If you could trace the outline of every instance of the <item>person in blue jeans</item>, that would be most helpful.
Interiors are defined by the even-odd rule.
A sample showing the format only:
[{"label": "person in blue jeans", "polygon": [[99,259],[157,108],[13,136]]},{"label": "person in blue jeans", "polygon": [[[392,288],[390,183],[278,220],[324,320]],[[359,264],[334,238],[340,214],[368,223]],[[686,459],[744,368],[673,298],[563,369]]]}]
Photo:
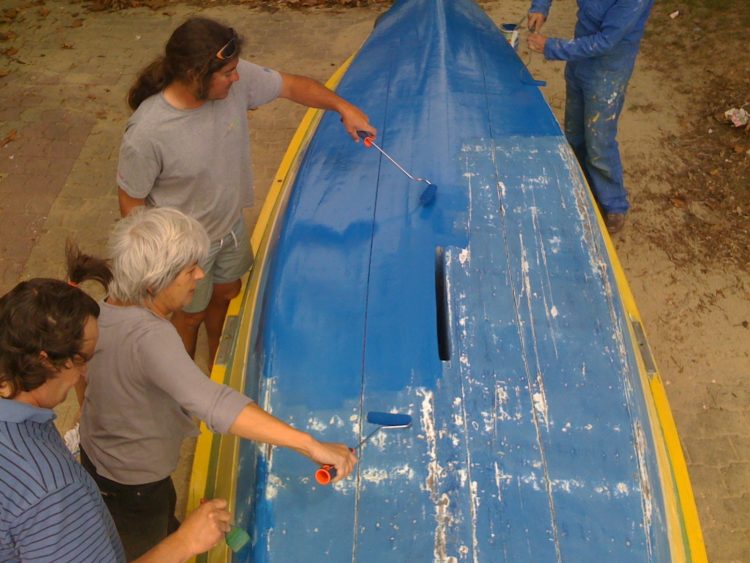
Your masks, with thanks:
[{"label": "person in blue jeans", "polygon": [[602,212],[608,232],[612,234],[619,232],[624,226],[629,205],[618,144],[616,138],[618,122],[623,106],[626,89],[633,70],[646,23],[653,5],[653,0],[577,0],[578,12],[573,40],[547,37],[539,33],[547,18],[552,0],[532,0],[528,18],[529,34],[528,43],[530,49],[544,54],[546,60],[565,60],[566,98],[564,125],[565,134],[577,157]]}]

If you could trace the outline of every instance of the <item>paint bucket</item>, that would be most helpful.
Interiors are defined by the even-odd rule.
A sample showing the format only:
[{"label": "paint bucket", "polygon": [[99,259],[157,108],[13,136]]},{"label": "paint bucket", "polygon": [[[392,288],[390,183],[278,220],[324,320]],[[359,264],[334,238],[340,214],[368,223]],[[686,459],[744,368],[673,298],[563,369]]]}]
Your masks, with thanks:
[{"label": "paint bucket", "polygon": [[503,23],[500,27],[501,32],[506,39],[514,49],[517,49],[519,41],[519,33],[518,24],[514,23]]}]

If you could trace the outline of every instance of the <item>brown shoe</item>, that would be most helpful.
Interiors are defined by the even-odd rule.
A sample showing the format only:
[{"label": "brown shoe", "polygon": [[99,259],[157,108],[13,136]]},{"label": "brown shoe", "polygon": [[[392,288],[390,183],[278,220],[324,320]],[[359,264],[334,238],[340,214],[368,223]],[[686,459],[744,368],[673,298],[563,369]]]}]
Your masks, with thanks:
[{"label": "brown shoe", "polygon": [[622,213],[616,213],[606,213],[604,219],[607,230],[610,235],[616,234],[623,229],[625,222],[626,214]]}]

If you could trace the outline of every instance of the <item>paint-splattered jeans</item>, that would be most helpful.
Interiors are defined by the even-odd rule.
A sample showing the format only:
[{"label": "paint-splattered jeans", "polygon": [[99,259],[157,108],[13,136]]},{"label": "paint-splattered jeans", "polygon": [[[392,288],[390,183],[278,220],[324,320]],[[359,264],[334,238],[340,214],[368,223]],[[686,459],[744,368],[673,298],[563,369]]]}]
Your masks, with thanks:
[{"label": "paint-splattered jeans", "polygon": [[564,127],[566,136],[575,153],[598,203],[605,212],[626,213],[629,207],[618,143],[616,139],[618,122],[623,105],[627,85],[631,75],[637,53],[629,52],[567,63],[565,70],[566,86],[566,101]]}]

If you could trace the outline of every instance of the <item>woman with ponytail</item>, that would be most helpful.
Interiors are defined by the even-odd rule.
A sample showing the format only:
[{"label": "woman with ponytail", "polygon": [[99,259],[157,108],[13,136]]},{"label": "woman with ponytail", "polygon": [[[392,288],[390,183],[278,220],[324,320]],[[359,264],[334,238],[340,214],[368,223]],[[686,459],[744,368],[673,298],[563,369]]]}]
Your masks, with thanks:
[{"label": "woman with ponytail", "polygon": [[214,359],[229,301],[240,291],[240,278],[253,265],[248,232],[243,220],[242,209],[253,205],[252,178],[247,111],[281,97],[304,105],[338,112],[345,130],[355,142],[359,142],[358,129],[377,134],[361,110],[314,80],[261,67],[241,59],[243,40],[233,29],[213,20],[195,17],[188,20],[175,30],[166,44],[165,53],[142,71],[129,92],[128,102],[134,112],[127,124],[120,151],[117,180],[120,209],[124,217],[136,206],[173,207],[198,220],[209,234],[210,250],[200,265],[205,274],[190,303],[171,317],[190,356],[194,357],[199,325],[205,322],[210,362]]}]

